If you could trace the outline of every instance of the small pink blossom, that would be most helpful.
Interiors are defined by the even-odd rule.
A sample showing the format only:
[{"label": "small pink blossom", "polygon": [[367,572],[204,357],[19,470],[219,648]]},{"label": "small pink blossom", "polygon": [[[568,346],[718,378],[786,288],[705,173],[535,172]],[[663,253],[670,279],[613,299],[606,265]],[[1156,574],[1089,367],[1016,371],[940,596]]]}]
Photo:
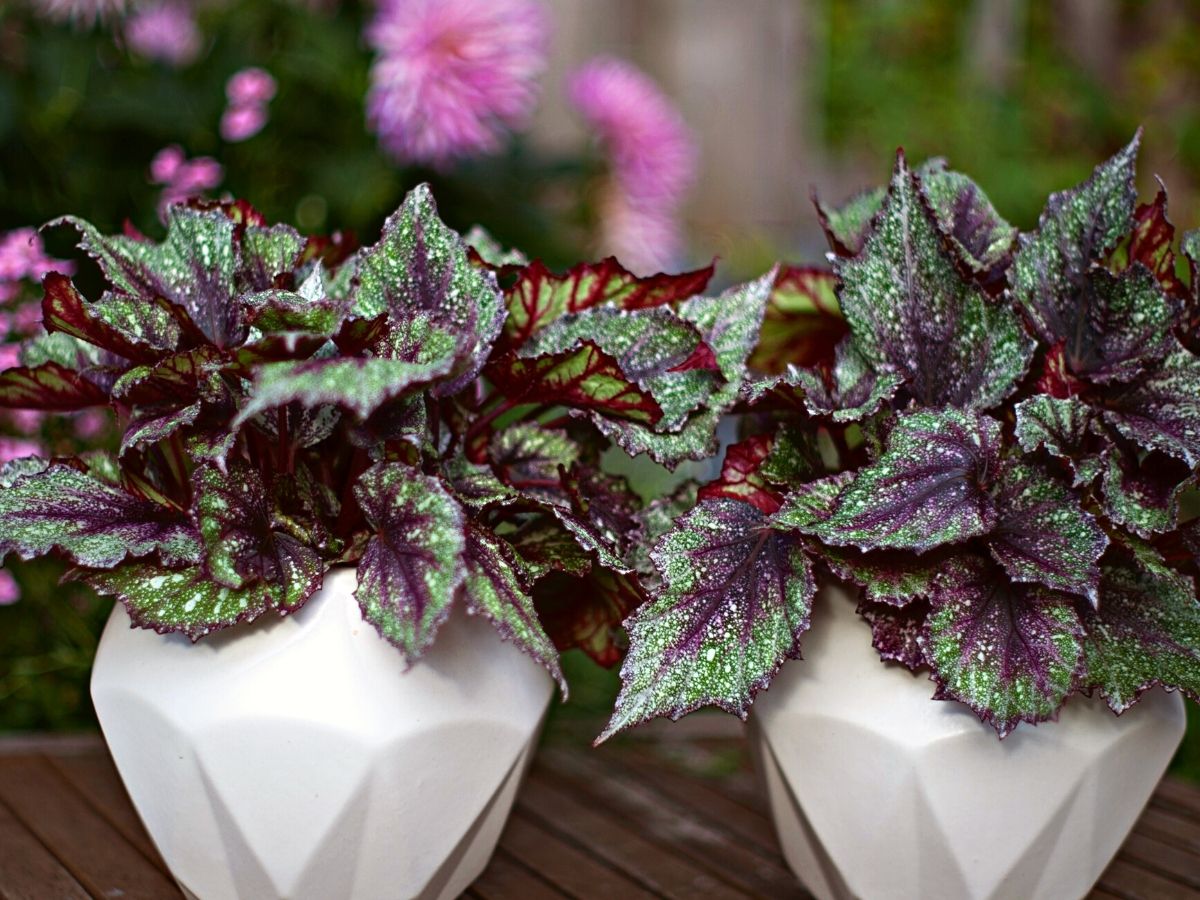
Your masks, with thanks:
[{"label": "small pink blossom", "polygon": [[43,449],[41,445],[34,441],[22,438],[16,438],[0,436],[0,464],[30,456],[37,456],[43,454]]},{"label": "small pink blossom", "polygon": [[0,371],[19,366],[20,352],[20,345],[16,343],[5,343],[0,345]]},{"label": "small pink blossom", "polygon": [[[42,311],[40,302],[35,301],[19,305],[13,312],[11,324],[14,332],[22,336],[32,336],[42,325]],[[65,274],[69,274],[73,267],[65,269],[57,269]]]},{"label": "small pink blossom", "polygon": [[223,178],[223,169],[217,161],[209,157],[187,158],[181,147],[173,145],[159,151],[150,163],[150,178],[156,183],[162,185],[159,203],[159,218],[165,218],[167,206],[202,194],[206,191],[217,186]]},{"label": "small pink blossom", "polygon": [[50,271],[57,271],[70,275],[74,269],[73,264],[68,261],[54,259],[46,255],[43,241],[35,229],[26,227],[13,230],[0,236],[0,282],[11,282],[24,280],[38,281]]},{"label": "small pink blossom", "polygon": [[570,79],[568,96],[612,158],[613,175],[631,202],[639,204],[678,204],[695,179],[698,153],[694,139],[681,114],[650,78],[630,63],[612,57],[600,57],[584,65]]},{"label": "small pink blossom", "polygon": [[371,71],[371,85],[367,97],[367,124],[377,133],[385,150],[399,161],[445,166],[455,159],[496,151],[506,131],[525,126],[537,100],[537,80],[546,69],[549,23],[546,8],[534,0],[383,0],[364,35],[377,55]]},{"label": "small pink blossom", "polygon": [[12,574],[6,569],[0,569],[0,606],[12,605],[20,599],[20,588]]},{"label": "small pink blossom", "polygon": [[10,420],[15,428],[23,434],[32,435],[40,431],[46,419],[47,413],[38,410],[28,409],[14,409],[9,411]]},{"label": "small pink blossom", "polygon": [[677,216],[673,211],[660,209],[653,205],[629,203],[623,191],[615,190],[608,193],[601,203],[599,243],[604,253],[614,255],[632,271],[644,275],[667,270],[678,264],[684,253],[684,236]]},{"label": "small pink blossom", "polygon": [[226,96],[231,106],[250,106],[266,104],[275,97],[277,89],[277,83],[270,73],[258,67],[248,67],[237,72],[226,82]]},{"label": "small pink blossom", "polygon": [[267,122],[268,114],[265,107],[260,105],[249,105],[245,106],[230,106],[224,111],[220,124],[220,132],[223,139],[228,142],[233,143],[244,141],[260,132]]},{"label": "small pink blossom", "polygon": [[157,60],[176,67],[188,65],[197,58],[202,48],[202,37],[191,9],[184,3],[177,0],[167,0],[138,7],[131,11],[124,23],[124,34],[127,45],[134,52],[147,59]]},{"label": "small pink blossom", "polygon": [[74,419],[74,432],[77,437],[85,441],[94,439],[104,433],[109,423],[109,417],[103,409],[89,409],[81,412]]}]

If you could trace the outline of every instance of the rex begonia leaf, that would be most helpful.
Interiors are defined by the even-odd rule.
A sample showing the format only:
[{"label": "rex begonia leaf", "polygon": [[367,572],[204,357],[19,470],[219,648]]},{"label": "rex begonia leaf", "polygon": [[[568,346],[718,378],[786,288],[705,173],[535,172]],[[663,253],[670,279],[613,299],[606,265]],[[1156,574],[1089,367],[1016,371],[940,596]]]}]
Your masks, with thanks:
[{"label": "rex begonia leaf", "polygon": [[495,269],[500,269],[511,266],[526,266],[529,262],[527,256],[517,248],[505,248],[493,235],[480,225],[475,224],[463,236],[464,241],[483,263]]},{"label": "rex begonia leaf", "polygon": [[[565,316],[541,330],[520,351],[521,357],[536,358],[549,354],[560,354],[591,342],[614,360],[622,374],[654,399],[664,413],[656,424],[659,431],[677,430],[691,412],[701,404],[721,378],[713,351],[705,346],[697,328],[666,307],[630,312],[606,305]],[[700,349],[706,362],[699,368],[689,365]]]},{"label": "rex begonia leaf", "polygon": [[928,665],[923,639],[924,626],[929,612],[929,603],[923,599],[916,599],[902,607],[880,603],[873,603],[865,597],[858,604],[856,611],[870,626],[872,631],[872,646],[879,652],[881,659],[899,663],[914,672]]},{"label": "rex begonia leaf", "polygon": [[836,347],[833,364],[827,368],[803,369],[792,371],[785,377],[788,382],[803,390],[803,402],[809,413],[816,416],[828,416],[836,422],[855,422],[873,414],[894,396],[903,383],[903,377],[895,371],[876,369],[861,352],[853,339],[847,338]]},{"label": "rex begonia leaf", "polygon": [[782,373],[791,365],[807,367],[832,358],[833,349],[847,333],[847,324],[841,315],[836,293],[837,277],[831,270],[814,266],[785,266],[779,270],[763,320],[760,338],[751,355],[748,364],[752,369],[772,374]]},{"label": "rex begonia leaf", "polygon": [[369,319],[387,312],[391,328],[405,328],[415,320],[427,320],[431,326],[456,337],[459,361],[451,379],[438,393],[449,396],[477,375],[503,325],[506,311],[494,274],[470,263],[468,248],[459,235],[442,223],[428,185],[421,185],[409,193],[401,207],[386,222],[379,242],[359,254],[357,261],[357,283],[350,305],[354,315]]},{"label": "rex begonia leaf", "polygon": [[240,257],[235,274],[235,283],[240,293],[265,291],[279,286],[276,282],[280,275],[291,277],[298,265],[307,245],[306,239],[290,226],[285,224],[268,225],[250,224],[239,232]]},{"label": "rex begonia leaf", "polygon": [[268,290],[247,295],[243,299],[246,309],[246,322],[266,333],[299,332],[329,337],[337,332],[342,322],[342,312],[333,302],[322,299],[312,300],[292,291],[280,290]]},{"label": "rex begonia leaf", "polygon": [[53,362],[81,374],[101,386],[109,384],[121,367],[113,363],[124,363],[114,355],[82,340],[60,332],[43,332],[21,342],[19,361],[22,366],[34,368],[46,362]]},{"label": "rex begonia leaf", "polygon": [[762,476],[760,469],[770,455],[775,440],[769,435],[758,435],[744,440],[727,448],[720,475],[717,479],[702,486],[697,495],[699,501],[724,497],[749,503],[766,515],[771,515],[778,511],[782,502],[782,497]]},{"label": "rex begonia leaf", "polygon": [[882,205],[886,192],[885,188],[879,187],[860,192],[836,207],[829,206],[814,197],[818,218],[833,251],[840,256],[854,256],[862,249],[873,219]]},{"label": "rex begonia leaf", "polygon": [[632,566],[647,582],[657,576],[650,554],[660,538],[670,530],[679,517],[697,504],[698,485],[690,479],[680,484],[671,494],[656,497],[637,511],[636,515],[639,525],[638,539],[632,544],[630,560]]},{"label": "rex begonia leaf", "polygon": [[462,509],[439,481],[400,463],[380,463],[365,472],[354,487],[355,498],[374,531],[359,564],[356,596],[365,618],[413,664],[424,652],[445,620],[464,575],[461,560],[465,541]]},{"label": "rex begonia leaf", "polygon": [[1035,464],[1013,458],[1005,462],[998,483],[995,501],[999,519],[988,539],[990,553],[1003,567],[1012,581],[1035,582],[1051,589],[1079,595],[1097,603],[1099,575],[1098,561],[1108,544],[1108,539],[1091,514],[1081,508],[1078,496]]},{"label": "rex begonia leaf", "polygon": [[465,506],[472,509],[482,509],[493,505],[504,504],[520,499],[520,492],[501,481],[489,466],[472,463],[464,455],[458,454],[446,461],[443,466],[443,474],[455,497]]},{"label": "rex begonia leaf", "polygon": [[793,486],[786,496],[780,510],[771,518],[775,527],[811,533],[831,516],[842,492],[856,478],[853,472],[841,472],[834,475]]},{"label": "rex begonia leaf", "polygon": [[901,607],[917,600],[929,598],[944,560],[937,554],[928,554],[919,558],[905,551],[884,550],[864,553],[853,548],[821,547],[821,557],[836,576],[859,587],[863,593],[864,602],[874,605]]},{"label": "rex begonia leaf", "polygon": [[937,688],[935,699],[953,698],[966,704],[1003,738],[1021,722],[1035,723],[1052,719],[1076,687],[1084,666],[1084,632],[1071,597],[1034,584],[1008,583],[997,567],[981,557],[968,555],[951,560],[936,583],[922,639]]},{"label": "rex begonia leaf", "polygon": [[125,371],[112,385],[113,396],[129,404],[181,404],[200,395],[210,377],[219,371],[227,361],[220,350],[206,346],[169,355],[155,363],[136,366]]},{"label": "rex begonia leaf", "polygon": [[1076,327],[1082,324],[1079,293],[1092,264],[1106,256],[1132,228],[1136,194],[1134,182],[1136,159],[1141,137],[1140,131],[1130,143],[1110,159],[1096,167],[1089,179],[1076,187],[1051,195],[1039,219],[1037,232],[1022,235],[1009,274],[1012,293],[1031,321],[1042,340],[1051,345],[1074,336]]},{"label": "rex begonia leaf", "polygon": [[205,549],[207,568],[214,580],[227,587],[241,588],[254,580],[282,586],[276,606],[290,610],[298,608],[320,584],[324,567],[318,553],[295,536],[275,527],[274,505],[261,475],[247,464],[233,460],[224,472],[212,465],[197,468],[192,478],[194,515]]},{"label": "rex begonia leaf", "polygon": [[899,153],[889,192],[859,255],[838,260],[836,268],[842,283],[841,306],[853,332],[856,346],[876,370],[894,370],[904,377],[909,392],[918,402],[931,406],[951,405],[981,409],[993,407],[1010,394],[1025,371],[1034,348],[1014,310],[991,301],[979,287],[962,277],[912,172]]},{"label": "rex begonia leaf", "polygon": [[314,571],[290,570],[285,573],[285,580],[273,583],[257,581],[236,589],[227,587],[214,580],[203,566],[191,566],[176,570],[165,569],[159,565],[137,561],[126,563],[110,571],[89,573],[82,579],[100,594],[117,597],[125,606],[134,624],[161,633],[180,632],[195,641],[216,630],[254,619],[271,609],[287,612],[296,608],[321,587],[324,569]]},{"label": "rex begonia leaf", "polygon": [[[522,569],[530,582],[538,582],[555,572],[573,576],[584,576],[593,570],[593,556],[552,516],[540,516],[523,525],[516,531],[503,535],[519,554]],[[623,616],[617,619],[618,625]]]},{"label": "rex begonia leaf", "polygon": [[1085,687],[1099,692],[1115,712],[1120,713],[1132,706],[1154,684],[1181,691],[1194,700],[1200,700],[1200,606],[1192,580],[1172,570],[1146,554],[1139,554],[1140,558],[1114,561],[1103,565],[1100,608],[1084,612],[1086,673]]},{"label": "rex begonia leaf", "polygon": [[111,568],[126,558],[157,553],[166,565],[197,561],[200,551],[198,536],[185,514],[142,498],[70,466],[54,463],[41,472],[25,474],[0,492],[0,558],[14,551],[24,560],[47,554],[54,549],[61,550],[77,564],[94,568]]},{"label": "rex begonia leaf", "polygon": [[[746,361],[759,335],[766,307],[777,272],[773,271],[756,280],[730,288],[716,297],[694,297],[679,306],[679,316],[697,328],[705,344],[712,350],[722,381],[712,379],[706,395],[695,400],[698,408],[676,432],[660,433],[638,422],[611,420],[596,415],[593,420],[602,433],[614,441],[631,456],[647,453],[657,462],[673,470],[684,459],[701,459],[716,452],[715,430],[722,416],[737,403],[747,378]],[[680,384],[695,385],[698,381],[690,380]]]},{"label": "rex begonia leaf", "polygon": [[630,419],[653,425],[662,418],[663,410],[649,392],[642,389],[622,371],[619,362],[593,342],[588,340],[570,349],[528,358],[508,354],[493,361],[487,369],[488,376],[511,402],[567,405],[571,407],[597,410],[604,415]]},{"label": "rex begonia leaf", "polygon": [[577,578],[557,571],[541,579],[534,588],[534,598],[537,611],[557,649],[563,652],[578,648],[599,665],[608,668],[622,660],[625,646],[620,623],[645,600],[636,580],[627,575],[603,569],[595,569]]},{"label": "rex begonia leaf", "polygon": [[772,528],[767,518],[752,505],[734,499],[705,500],[678,520],[675,527],[662,538],[651,555],[663,578],[663,588],[627,622],[631,649],[622,669],[623,684],[613,716],[599,740],[653,717],[667,714],[673,719],[711,703],[744,718],[755,694],[766,686],[785,660],[799,655],[799,638],[808,627],[815,588],[812,566],[797,539]]},{"label": "rex begonia leaf", "polygon": [[1173,529],[1177,522],[1181,491],[1193,480],[1192,471],[1179,460],[1155,451],[1139,461],[1137,454],[1113,445],[1103,457],[1102,488],[1105,514],[1116,524],[1143,538]]},{"label": "rex begonia leaf", "polygon": [[1189,272],[1190,288],[1185,297],[1185,314],[1180,325],[1180,337],[1185,346],[1194,352],[1200,351],[1200,228],[1184,233],[1180,241],[1180,248],[1186,258]]},{"label": "rex begonia leaf", "polygon": [[1174,350],[1136,382],[1106,396],[1102,416],[1121,433],[1147,451],[1157,450],[1181,460],[1193,469],[1200,465],[1200,359],[1177,344]]},{"label": "rex begonia leaf", "polygon": [[453,361],[451,357],[430,365],[386,358],[334,358],[266,363],[258,367],[247,402],[234,421],[235,428],[264,411],[292,403],[298,403],[306,407],[335,406],[346,409],[364,420],[381,405],[415,386],[426,384],[447,373]]},{"label": "rex begonia leaf", "polygon": [[162,406],[140,407],[134,410],[127,425],[120,444],[120,452],[123,457],[130,450],[137,449],[157,443],[175,433],[181,428],[194,423],[200,414],[202,406],[200,400],[189,405],[180,407],[172,405]]},{"label": "rex begonia leaf", "polygon": [[1022,448],[1031,453],[1042,447],[1050,454],[1069,463],[1074,475],[1074,486],[1079,487],[1090,483],[1101,472],[1101,462],[1098,453],[1088,447],[1089,439],[1095,436],[1095,412],[1083,401],[1074,397],[1060,399],[1042,394],[1020,401],[1015,408],[1016,418],[1015,435]]},{"label": "rex begonia leaf", "polygon": [[512,346],[520,347],[538,331],[565,315],[605,304],[628,310],[647,308],[682,301],[703,291],[713,275],[714,266],[677,275],[659,274],[647,277],[639,277],[628,271],[615,258],[609,257],[599,262],[578,264],[562,275],[553,273],[538,260],[524,268],[513,285],[505,292],[509,314],[504,330]]},{"label": "rex begonia leaf", "polygon": [[918,410],[901,416],[890,433],[882,457],[857,472],[852,482],[840,493],[831,515],[812,529],[825,542],[836,545],[853,545],[865,550],[892,548],[924,551],[987,533],[995,525],[997,514],[987,489],[988,480],[994,477],[999,465],[1000,422],[966,410],[947,409],[939,411]]},{"label": "rex begonia leaf", "polygon": [[36,409],[46,411],[66,412],[107,404],[109,396],[95,384],[82,375],[53,361],[49,361],[33,367],[15,367],[0,372],[0,408],[21,409]]},{"label": "rex begonia leaf", "polygon": [[85,341],[133,362],[152,362],[174,349],[179,343],[181,332],[177,320],[162,306],[141,298],[106,294],[94,304],[86,301],[67,276],[50,272],[43,281],[42,319],[44,327],[51,332],[60,332]]},{"label": "rex begonia leaf", "polygon": [[150,303],[160,298],[182,309],[207,340],[221,348],[236,343],[241,327],[239,306],[235,301],[235,222],[218,210],[199,210],[176,204],[168,208],[168,237],[161,243],[125,236],[103,236],[93,225],[74,217],[65,217],[50,224],[68,223],[81,234],[80,247],[96,260],[116,294]]},{"label": "rex begonia leaf", "polygon": [[777,428],[767,455],[758,468],[760,475],[770,484],[786,488],[800,485],[820,476],[825,470],[825,465],[821,452],[818,435],[811,430],[800,425],[785,423]]},{"label": "rex begonia leaf", "polygon": [[562,492],[562,473],[571,468],[580,457],[581,447],[562,430],[543,428],[535,423],[517,423],[498,432],[492,437],[489,448],[489,455],[503,481],[519,490],[536,494],[549,490],[557,495]]},{"label": "rex begonia leaf", "polygon": [[1165,292],[1174,297],[1184,297],[1187,291],[1176,273],[1176,262],[1173,247],[1175,228],[1167,217],[1167,193],[1161,184],[1153,202],[1140,204],[1135,211],[1133,228],[1129,235],[1118,245],[1107,263],[1115,271],[1124,271],[1136,263],[1140,263],[1148,269]]},{"label": "rex begonia leaf", "polygon": [[990,287],[1001,282],[1016,242],[1017,229],[1001,218],[985,194],[968,176],[948,168],[944,159],[932,159],[923,164],[917,172],[923,190],[940,228],[972,275],[983,285]]},{"label": "rex begonia leaf", "polygon": [[558,683],[565,699],[567,687],[555,647],[539,621],[533,600],[519,576],[520,564],[512,547],[503,539],[483,528],[468,524],[463,555],[464,575],[462,587],[469,612],[482,613],[494,624],[503,638],[510,641],[546,668]]}]

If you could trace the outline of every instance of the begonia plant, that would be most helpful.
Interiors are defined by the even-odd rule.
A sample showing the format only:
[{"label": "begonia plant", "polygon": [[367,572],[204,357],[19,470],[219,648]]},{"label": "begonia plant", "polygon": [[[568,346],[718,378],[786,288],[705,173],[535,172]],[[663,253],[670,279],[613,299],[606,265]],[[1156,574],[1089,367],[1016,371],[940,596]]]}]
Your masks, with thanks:
[{"label": "begonia plant", "polygon": [[248,204],[194,202],[171,207],[164,241],[134,233],[108,237],[76,217],[51,223],[75,228],[108,287],[99,297],[85,298],[69,277],[51,272],[44,280],[43,318],[47,333],[25,346],[21,366],[0,373],[0,406],[60,411],[108,407],[121,424],[119,453],[14,460],[0,472],[0,556],[60,554],[75,564],[71,576],[123,601],[135,625],[197,638],[270,612],[286,615],[303,607],[335,566],[357,567],[356,598],[366,619],[412,663],[421,656],[456,603],[483,615],[563,682],[556,649],[578,646],[606,665],[619,659],[618,623],[643,598],[632,562],[645,541],[643,505],[622,479],[602,471],[599,455],[613,442],[669,465],[715,453],[714,427],[738,398],[771,289],[770,277],[710,297],[702,295],[713,269],[639,279],[610,259],[558,274],[499,247],[482,231],[463,238],[440,221],[428,188],[420,187],[387,222],[377,244],[354,252],[339,239],[306,238],[287,225],[268,225]]},{"label": "begonia plant", "polygon": [[858,589],[858,610],[881,658],[929,675],[936,699],[965,703],[1003,738],[1019,724],[1051,720],[1074,693],[1099,694],[1118,715],[1155,684],[1200,698],[1200,607],[1195,589],[1200,543],[1192,496],[1200,462],[1200,231],[1183,234],[1179,257],[1163,191],[1139,206],[1133,181],[1140,134],[1082,184],[1051,196],[1034,232],[1018,235],[972,181],[937,159],[914,169],[900,152],[889,184],[835,208],[817,203],[833,266],[784,269],[778,275],[741,404],[741,440],[728,448],[719,479],[662,503],[658,540],[644,565],[651,599],[629,619],[630,646],[615,712],[601,739],[657,715],[677,717],[712,704],[742,716],[787,659],[799,656],[820,582],[833,578]]}]

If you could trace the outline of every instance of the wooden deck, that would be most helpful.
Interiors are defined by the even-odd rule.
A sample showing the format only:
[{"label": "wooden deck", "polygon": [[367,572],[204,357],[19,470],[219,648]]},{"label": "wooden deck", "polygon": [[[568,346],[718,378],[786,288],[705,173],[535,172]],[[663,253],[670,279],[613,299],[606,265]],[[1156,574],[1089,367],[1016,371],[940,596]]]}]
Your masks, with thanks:
[{"label": "wooden deck", "polygon": [[[568,736],[560,727],[545,741],[489,868],[467,894],[481,900],[542,900],[546,898],[784,898],[805,896],[782,859],[735,719],[699,716],[667,728],[647,728],[592,751],[581,734]],[[4,900],[86,899],[163,900],[180,896],[127,798],[99,736],[0,738],[0,897]],[[1108,869],[1093,896],[1103,898],[1200,898],[1200,788],[1169,779],[1162,783],[1118,857]]]}]

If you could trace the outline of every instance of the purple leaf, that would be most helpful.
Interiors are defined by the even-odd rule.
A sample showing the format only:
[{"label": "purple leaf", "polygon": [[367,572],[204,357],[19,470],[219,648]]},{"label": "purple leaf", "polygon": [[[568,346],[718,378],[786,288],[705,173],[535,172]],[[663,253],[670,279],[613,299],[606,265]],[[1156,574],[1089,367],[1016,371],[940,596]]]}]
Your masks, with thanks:
[{"label": "purple leaf", "polygon": [[770,435],[757,435],[730,446],[726,451],[720,476],[715,480],[701,487],[698,494],[698,500],[718,499],[722,497],[750,503],[766,516],[778,512],[782,502],[782,496],[768,484],[759,471],[770,455],[775,440]]},{"label": "purple leaf", "polygon": [[992,408],[1011,393],[1026,370],[1034,348],[1015,313],[1009,307],[991,302],[978,287],[962,278],[929,207],[901,152],[886,199],[858,256],[838,260],[835,268],[842,282],[841,307],[853,333],[856,347],[877,371],[897,371],[904,379],[909,392],[918,402],[930,406],[952,405],[980,409]]},{"label": "purple leaf", "polygon": [[983,191],[967,176],[947,168],[945,159],[930,159],[918,169],[920,183],[942,231],[971,277],[992,293],[1003,287],[1004,273],[1011,259],[1017,236],[1017,229],[1000,217]]},{"label": "purple leaf", "polygon": [[1071,597],[1033,584],[1009,584],[995,566],[979,556],[958,556],[946,566],[935,587],[922,638],[937,687],[934,699],[955,699],[966,704],[1003,738],[1021,722],[1035,723],[1052,719],[1078,684],[1083,668],[1083,630]]},{"label": "purple leaf", "polygon": [[1068,462],[1074,475],[1074,487],[1081,487],[1091,483],[1101,470],[1102,430],[1096,425],[1096,413],[1083,401],[1075,397],[1061,399],[1042,394],[1023,400],[1015,405],[1016,421],[1015,436],[1023,449],[1031,453],[1042,447],[1053,456]]},{"label": "purple leaf", "polygon": [[48,361],[36,366],[11,368],[0,373],[0,408],[17,409],[35,409],[45,411],[68,412],[106,404],[109,398],[103,390],[86,377],[53,361]]},{"label": "purple leaf", "polygon": [[1103,458],[1102,488],[1105,514],[1116,524],[1143,538],[1174,529],[1177,523],[1181,492],[1195,481],[1194,472],[1178,460],[1159,452],[1152,452],[1139,461],[1138,454],[1113,444]]},{"label": "purple leaf", "polygon": [[59,549],[78,565],[94,568],[111,568],[126,558],[157,553],[166,565],[197,561],[201,550],[191,522],[180,512],[131,494],[124,489],[71,466],[56,463],[37,473],[24,474],[0,492],[0,560],[11,551],[27,560]]},{"label": "purple leaf", "polygon": [[181,334],[178,322],[161,306],[144,300],[107,294],[95,303],[87,303],[67,277],[58,273],[48,273],[43,282],[42,320],[47,331],[65,333],[133,362],[145,363],[155,361],[177,347]]},{"label": "purple leaf", "polygon": [[541,579],[534,589],[535,605],[548,633],[560,652],[578,648],[599,665],[609,669],[624,657],[625,643],[620,623],[645,600],[636,578],[604,569],[594,569],[589,573],[578,576],[554,572]]},{"label": "purple leaf", "polygon": [[1200,466],[1200,359],[1178,345],[1175,350],[1137,382],[1105,398],[1102,416],[1121,433],[1147,451],[1157,450],[1181,460],[1192,470]]},{"label": "purple leaf", "polygon": [[808,367],[832,360],[833,349],[847,333],[847,325],[841,314],[835,290],[838,279],[832,270],[812,266],[783,266],[777,275],[763,321],[760,338],[749,360],[750,368],[777,375],[786,371],[789,366]]},{"label": "purple leaf", "polygon": [[860,252],[870,230],[872,220],[879,210],[886,195],[886,188],[873,188],[857,194],[835,207],[825,205],[814,195],[813,199],[817,210],[818,218],[833,251],[840,256],[854,256]]},{"label": "purple leaf", "polygon": [[837,577],[862,589],[864,604],[872,607],[882,605],[898,608],[931,596],[935,581],[945,561],[944,555],[933,553],[919,557],[904,551],[885,550],[866,553],[851,548],[821,547],[820,556]]},{"label": "purple leaf", "polygon": [[795,370],[784,377],[790,384],[802,389],[804,406],[813,416],[827,416],[836,422],[855,422],[872,415],[893,398],[904,382],[902,375],[887,369],[879,370],[872,366],[851,337],[837,345],[833,364],[825,368]]},{"label": "purple leaf", "polygon": [[1192,580],[1168,568],[1148,549],[1129,559],[1117,559],[1104,565],[1099,609],[1085,611],[1087,673],[1084,686],[1098,691],[1118,715],[1133,705],[1154,684],[1181,691],[1192,699],[1200,702],[1200,606]]},{"label": "purple leaf", "polygon": [[902,415],[889,435],[883,456],[857,472],[852,483],[839,495],[832,514],[811,531],[828,544],[853,545],[861,549],[902,548],[920,552],[987,533],[996,524],[996,511],[987,490],[999,467],[1000,422],[968,411],[949,409],[938,411],[917,411]]},{"label": "purple leaf", "polygon": [[915,672],[928,665],[922,636],[925,622],[929,612],[929,603],[922,599],[915,600],[902,607],[879,603],[873,603],[864,597],[859,603],[856,611],[872,628],[872,645],[879,653],[883,660],[896,662]]},{"label": "purple leaf", "polygon": [[400,463],[379,463],[361,475],[353,493],[374,532],[359,563],[356,596],[365,618],[412,663],[421,656],[448,615],[452,601],[464,578],[461,560],[465,541],[462,509],[438,481]]},{"label": "purple leaf", "polygon": [[161,405],[137,408],[133,411],[121,440],[120,453],[123,456],[132,449],[139,449],[160,442],[185,427],[194,423],[201,411],[201,403],[198,401],[186,406]]},{"label": "purple leaf", "polygon": [[619,731],[661,714],[676,719],[708,703],[745,717],[755,694],[766,687],[784,661],[799,655],[799,638],[808,627],[815,586],[811,565],[797,539],[772,529],[767,518],[752,505],[732,499],[706,500],[678,520],[675,527],[662,538],[651,555],[663,578],[663,588],[627,622],[631,649],[622,670],[623,685],[611,721],[598,740],[602,741]]}]

